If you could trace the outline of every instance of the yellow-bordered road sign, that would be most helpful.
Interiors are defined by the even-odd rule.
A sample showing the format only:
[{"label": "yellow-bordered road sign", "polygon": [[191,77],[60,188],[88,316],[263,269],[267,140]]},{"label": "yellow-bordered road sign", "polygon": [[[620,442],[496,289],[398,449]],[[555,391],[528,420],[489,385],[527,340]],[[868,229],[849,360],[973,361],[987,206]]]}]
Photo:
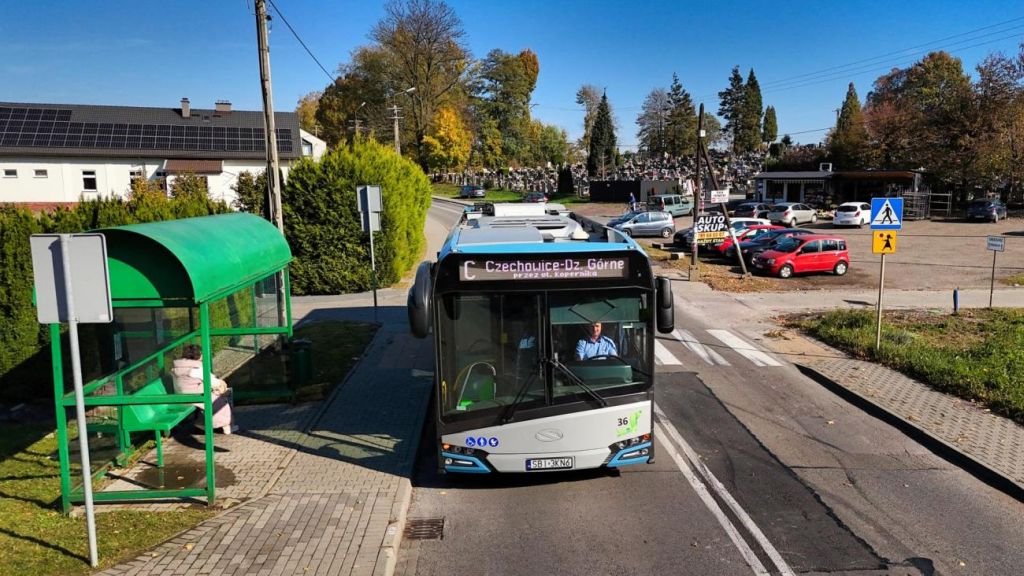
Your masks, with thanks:
[{"label": "yellow-bordered road sign", "polygon": [[878,254],[888,254],[895,253],[897,242],[897,233],[893,230],[885,230],[879,231],[877,230],[872,232],[872,243],[873,253]]}]

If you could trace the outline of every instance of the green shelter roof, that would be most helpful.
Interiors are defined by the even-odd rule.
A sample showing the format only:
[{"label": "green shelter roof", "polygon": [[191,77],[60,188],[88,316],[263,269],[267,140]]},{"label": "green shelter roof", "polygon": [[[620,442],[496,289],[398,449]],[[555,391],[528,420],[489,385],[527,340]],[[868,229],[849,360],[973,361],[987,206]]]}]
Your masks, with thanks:
[{"label": "green shelter roof", "polygon": [[189,304],[196,304],[250,284],[284,268],[292,258],[287,242],[274,225],[260,217],[245,212],[216,215],[123,226],[99,230],[106,238],[112,300],[116,308],[119,301],[185,300]]}]

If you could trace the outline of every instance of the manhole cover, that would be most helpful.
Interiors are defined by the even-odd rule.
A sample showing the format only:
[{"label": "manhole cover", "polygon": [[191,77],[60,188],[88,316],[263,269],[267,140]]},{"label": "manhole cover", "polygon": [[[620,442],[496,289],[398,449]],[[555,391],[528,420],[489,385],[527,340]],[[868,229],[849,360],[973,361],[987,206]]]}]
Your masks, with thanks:
[{"label": "manhole cover", "polygon": [[416,518],[418,519],[408,519],[404,533],[405,538],[416,540],[438,540],[443,539],[444,522],[444,518]]}]

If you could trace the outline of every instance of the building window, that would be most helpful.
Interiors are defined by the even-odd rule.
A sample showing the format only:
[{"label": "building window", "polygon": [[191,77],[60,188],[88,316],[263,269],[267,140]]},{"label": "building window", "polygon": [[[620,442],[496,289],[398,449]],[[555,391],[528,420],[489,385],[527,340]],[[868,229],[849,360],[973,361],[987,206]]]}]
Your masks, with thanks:
[{"label": "building window", "polygon": [[4,169],[3,174],[4,178],[16,178],[17,176],[17,170],[15,169]]},{"label": "building window", "polygon": [[134,170],[130,171],[130,180],[142,179],[144,178],[142,170]]},{"label": "building window", "polygon": [[98,190],[97,183],[96,172],[92,170],[82,170],[83,184],[83,191],[88,192],[95,192]]},{"label": "building window", "polygon": [[48,176],[48,170],[44,169],[38,169],[34,170],[34,176],[37,178],[47,178]]},{"label": "building window", "polygon": [[303,156],[313,156],[313,146],[310,142],[302,141],[302,152]]}]

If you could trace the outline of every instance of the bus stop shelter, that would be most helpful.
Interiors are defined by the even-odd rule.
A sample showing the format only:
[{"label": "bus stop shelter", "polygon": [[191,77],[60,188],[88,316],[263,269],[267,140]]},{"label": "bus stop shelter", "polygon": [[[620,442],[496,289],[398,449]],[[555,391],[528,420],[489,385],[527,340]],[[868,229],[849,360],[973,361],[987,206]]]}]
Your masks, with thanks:
[{"label": "bus stop shelter", "polygon": [[[163,439],[173,427],[193,416],[197,406],[202,406],[205,456],[205,488],[99,491],[93,494],[97,503],[147,499],[205,497],[208,505],[215,501],[213,403],[211,388],[212,361],[219,343],[249,335],[292,338],[292,326],[288,265],[292,257],[284,237],[271,223],[250,213],[235,213],[123,226],[94,231],[105,235],[114,321],[111,325],[98,325],[93,340],[107,370],[96,368],[84,387],[91,452],[108,452],[112,458],[87,473],[100,478],[115,464],[127,463],[138,444],[155,439],[158,467],[163,467]],[[73,503],[84,501],[82,483],[72,481],[73,466],[67,412],[76,402],[65,377],[60,324],[50,324],[53,377],[61,476],[62,509],[67,514]],[[199,344],[202,349],[203,394],[176,394],[171,383],[168,367],[185,344]],[[94,436],[109,445],[93,451]]]}]

